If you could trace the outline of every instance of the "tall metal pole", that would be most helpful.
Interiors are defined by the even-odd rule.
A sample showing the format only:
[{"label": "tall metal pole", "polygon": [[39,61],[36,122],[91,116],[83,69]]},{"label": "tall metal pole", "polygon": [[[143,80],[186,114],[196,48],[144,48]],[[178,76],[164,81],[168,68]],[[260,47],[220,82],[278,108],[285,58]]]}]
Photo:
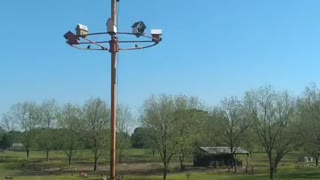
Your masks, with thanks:
[{"label": "tall metal pole", "polygon": [[[117,35],[112,33],[111,37],[110,46],[111,46],[110,50],[111,54],[111,152],[110,157],[111,155],[110,162],[110,179],[112,180],[116,180],[116,128],[117,122],[116,124],[117,104],[117,54],[118,48]],[[115,27],[116,25],[117,27],[117,0],[111,0],[111,19]]]}]

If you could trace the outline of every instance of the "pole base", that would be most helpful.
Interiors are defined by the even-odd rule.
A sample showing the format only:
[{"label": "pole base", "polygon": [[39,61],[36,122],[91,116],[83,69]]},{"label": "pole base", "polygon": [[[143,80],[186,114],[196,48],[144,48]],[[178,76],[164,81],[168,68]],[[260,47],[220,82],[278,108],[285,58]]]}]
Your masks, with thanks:
[{"label": "pole base", "polygon": [[[125,178],[122,176],[118,176],[117,175],[116,180],[123,180]],[[109,176],[104,180],[112,180]]]}]

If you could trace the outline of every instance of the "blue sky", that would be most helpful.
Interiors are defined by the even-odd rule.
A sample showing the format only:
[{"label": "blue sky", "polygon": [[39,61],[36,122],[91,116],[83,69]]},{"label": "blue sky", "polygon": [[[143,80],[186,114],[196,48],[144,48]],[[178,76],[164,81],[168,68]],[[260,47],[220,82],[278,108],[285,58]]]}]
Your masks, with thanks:
[{"label": "blue sky", "polygon": [[[141,51],[122,52],[119,56],[118,98],[120,103],[127,104],[135,111],[141,106],[144,100],[153,94],[167,93],[172,94],[184,94],[198,97],[210,105],[214,105],[224,98],[233,95],[241,97],[246,90],[269,84],[280,90],[287,90],[294,95],[299,95],[310,82],[320,84],[320,22],[319,0],[270,0],[266,1],[250,0],[206,0],[200,1],[172,0],[120,0],[119,29],[123,31],[130,31],[130,26],[136,21],[143,20],[148,26],[148,32],[152,28],[162,28],[164,33],[162,45]],[[61,103],[69,102],[80,103],[91,97],[100,97],[110,102],[110,53],[80,51],[67,46],[62,35],[69,30],[74,30],[76,23],[82,23],[88,25],[91,32],[100,32],[106,29],[105,24],[110,15],[110,0],[85,1],[81,0],[56,1],[22,0],[7,0],[1,2],[0,11],[1,22],[0,65],[0,114],[7,111],[10,105],[20,101],[31,100],[39,102],[45,99],[55,98]]]}]

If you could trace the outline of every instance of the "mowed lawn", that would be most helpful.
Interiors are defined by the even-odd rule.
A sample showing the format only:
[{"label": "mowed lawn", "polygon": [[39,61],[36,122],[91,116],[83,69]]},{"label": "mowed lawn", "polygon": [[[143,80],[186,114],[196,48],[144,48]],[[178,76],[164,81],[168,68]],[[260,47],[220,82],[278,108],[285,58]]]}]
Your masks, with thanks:
[{"label": "mowed lawn", "polygon": [[[269,180],[268,176],[266,173],[251,175],[246,175],[241,173],[237,174],[221,174],[199,173],[190,173],[192,174],[169,175],[167,179],[170,180]],[[279,172],[278,179],[283,180],[311,180],[320,179],[320,170],[317,168],[306,168],[304,169],[287,169]],[[13,179],[24,180],[40,180],[44,179],[51,180],[56,180],[71,179],[69,180],[78,179],[82,179],[84,178],[73,176],[21,176],[17,176]],[[163,178],[160,176],[142,176],[138,177],[124,177],[124,180],[160,180]],[[94,180],[99,179],[99,176],[90,176],[89,174],[88,180]]]},{"label": "mowed lawn", "polygon": [[[78,175],[83,165],[91,167],[93,160],[92,153],[88,150],[77,151],[71,167],[68,166],[65,154],[61,151],[54,151],[50,153],[50,158],[49,162],[45,162],[45,153],[40,151],[32,151],[29,160],[24,152],[11,152],[9,151],[0,153],[0,179],[2,179],[6,176],[13,176],[15,180],[40,180],[45,179],[49,180],[84,179]],[[186,173],[180,173],[175,171],[179,165],[176,159],[173,160],[171,168],[171,172],[168,176],[167,180],[248,180],[267,180],[268,178],[266,155],[262,153],[255,153],[250,159],[250,171],[252,166],[254,167],[254,172],[246,173],[240,172],[236,174],[232,172],[213,172],[209,171],[201,172],[196,172],[191,169]],[[320,179],[320,168],[315,167],[303,168],[297,161],[299,154],[297,153],[292,153],[285,157],[279,166],[279,172],[278,179],[289,180],[289,179],[298,180],[311,180]],[[144,149],[129,149],[123,159],[125,163],[160,163],[159,155],[152,156],[152,150]],[[44,167],[47,168],[74,168],[78,170],[72,176],[71,173],[54,175],[43,175],[42,171]],[[163,178],[159,175],[153,176],[144,175],[139,177],[129,176],[124,176],[124,180],[159,180]],[[100,179],[101,177],[99,173],[88,172],[88,180]],[[108,155],[101,158],[100,164],[108,164]],[[191,164],[191,157],[189,157],[187,164]]]}]

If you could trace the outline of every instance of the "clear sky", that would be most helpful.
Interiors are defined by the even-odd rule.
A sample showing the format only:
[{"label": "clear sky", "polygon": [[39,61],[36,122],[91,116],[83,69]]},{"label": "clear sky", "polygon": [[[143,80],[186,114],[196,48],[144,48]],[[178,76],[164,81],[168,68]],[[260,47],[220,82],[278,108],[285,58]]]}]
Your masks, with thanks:
[{"label": "clear sky", "polygon": [[[129,105],[134,111],[141,106],[144,100],[153,94],[167,93],[172,94],[183,94],[199,97],[209,105],[214,105],[225,97],[234,95],[241,97],[246,90],[269,84],[280,90],[286,89],[294,95],[299,95],[310,82],[320,84],[320,21],[319,0],[270,0],[266,1],[250,0],[205,0],[199,1],[187,0],[120,0],[119,30],[130,31],[130,26],[136,21],[143,20],[147,25],[149,32],[151,28],[162,28],[164,33],[162,44],[151,49],[121,53],[119,57],[118,97],[120,103]],[[1,36],[0,51],[0,114],[7,111],[10,105],[20,101],[31,100],[39,102],[45,99],[55,98],[61,103],[69,102],[80,103],[91,97],[100,97],[110,102],[110,53],[76,50],[66,45],[63,34],[69,30],[74,30],[77,23],[87,24],[91,32],[105,31],[105,24],[110,15],[110,0],[57,0],[51,1],[29,0],[2,0],[0,8]]]}]

